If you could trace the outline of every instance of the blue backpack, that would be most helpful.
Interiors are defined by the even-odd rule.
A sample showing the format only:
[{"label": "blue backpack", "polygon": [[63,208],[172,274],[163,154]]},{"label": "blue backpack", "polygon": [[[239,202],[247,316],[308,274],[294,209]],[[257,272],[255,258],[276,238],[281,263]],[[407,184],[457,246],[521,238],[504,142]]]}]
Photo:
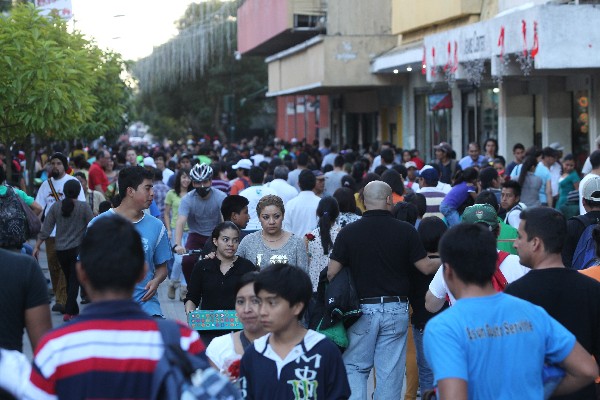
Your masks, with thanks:
[{"label": "blue backpack", "polygon": [[164,354],[159,361],[154,372],[151,399],[188,400],[200,399],[205,400],[241,400],[241,393],[226,377],[210,366],[205,357],[191,354],[181,349],[179,325],[173,321],[163,320],[157,323],[162,336],[165,348]]},{"label": "blue backpack", "polygon": [[571,268],[573,269],[580,270],[588,268],[598,263],[596,255],[596,245],[594,240],[592,237],[592,232],[599,222],[592,223],[586,216],[577,216],[573,217],[586,226],[577,244],[577,246],[573,255],[572,264]]}]

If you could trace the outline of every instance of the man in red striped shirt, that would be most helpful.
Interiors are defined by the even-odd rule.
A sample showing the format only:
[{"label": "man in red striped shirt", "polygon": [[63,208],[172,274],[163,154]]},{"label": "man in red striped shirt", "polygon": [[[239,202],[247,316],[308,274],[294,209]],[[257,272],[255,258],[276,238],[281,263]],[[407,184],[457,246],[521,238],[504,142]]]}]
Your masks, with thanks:
[{"label": "man in red striped shirt", "polygon": [[[164,351],[164,345],[156,320],[143,311],[139,305],[131,299],[135,283],[144,278],[146,270],[142,240],[132,224],[119,216],[115,215],[99,220],[88,229],[80,248],[80,262],[77,266],[78,277],[92,302],[78,317],[47,334],[42,339],[36,351],[30,378],[30,385],[26,388],[24,397],[28,399],[149,399],[151,394],[153,373]],[[180,324],[180,345],[182,350],[195,354],[203,353],[204,347],[197,333]]]}]

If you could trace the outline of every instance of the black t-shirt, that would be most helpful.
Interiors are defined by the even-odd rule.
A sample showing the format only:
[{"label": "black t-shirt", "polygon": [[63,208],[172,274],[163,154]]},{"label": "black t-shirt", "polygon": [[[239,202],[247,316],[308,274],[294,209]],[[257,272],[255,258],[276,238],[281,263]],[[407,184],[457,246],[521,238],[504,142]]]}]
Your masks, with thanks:
[{"label": "black t-shirt", "polygon": [[[600,283],[574,270],[566,268],[549,268],[551,269],[533,270],[507,286],[505,293],[521,298],[542,307],[554,318],[574,334],[578,342],[600,362]],[[556,397],[562,399],[596,399],[594,386],[593,384],[569,396]]]},{"label": "black t-shirt", "polygon": [[45,278],[37,262],[33,257],[1,249],[0,250],[0,306],[0,348],[22,351],[23,331],[25,327],[25,310],[48,304],[49,300]]},{"label": "black t-shirt", "polygon": [[356,285],[359,298],[386,296],[408,296],[410,288],[410,270],[416,268],[413,263],[426,257],[426,252],[414,227],[408,223],[394,219],[389,211],[381,210],[371,210],[364,213],[362,218],[342,229],[336,239],[330,258],[339,262],[345,267],[349,267]]},{"label": "black t-shirt", "polygon": [[[425,295],[435,274],[427,275],[424,274],[416,268],[411,269],[410,292],[409,299],[412,310],[411,319],[411,324],[418,329],[423,329],[428,321],[438,313],[431,313],[425,309]],[[447,308],[447,301],[439,312]],[[439,259],[439,256],[430,255],[429,257]]]},{"label": "black t-shirt", "polygon": [[248,272],[257,271],[255,265],[243,257],[238,257],[231,268],[223,275],[220,270],[220,260],[216,257],[212,259],[204,259],[197,262],[194,266],[188,286],[188,292],[185,300],[191,300],[194,304],[199,305],[201,310],[235,310],[235,287],[242,275]]},{"label": "black t-shirt", "polygon": [[[581,221],[576,218],[570,218],[567,222],[567,235],[562,252],[562,259],[563,263],[567,268],[571,268],[573,256],[580,238],[587,225],[584,225]],[[597,223],[600,219],[600,211],[591,211],[583,216],[588,219],[590,223]]]}]

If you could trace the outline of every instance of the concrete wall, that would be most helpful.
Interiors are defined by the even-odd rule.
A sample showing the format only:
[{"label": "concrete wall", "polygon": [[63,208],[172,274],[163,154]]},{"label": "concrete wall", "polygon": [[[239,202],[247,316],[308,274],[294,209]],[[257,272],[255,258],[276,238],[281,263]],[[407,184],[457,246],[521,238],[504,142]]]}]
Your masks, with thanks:
[{"label": "concrete wall", "polygon": [[247,0],[238,10],[237,16],[238,26],[238,49],[242,54],[254,48],[286,30],[291,28],[293,24],[293,19],[289,4],[291,0],[276,1],[268,0]]},{"label": "concrete wall", "polygon": [[327,19],[327,35],[387,35],[391,34],[392,15],[392,0],[328,0]]},{"label": "concrete wall", "polygon": [[534,107],[533,96],[527,94],[526,84],[522,82],[503,82],[500,86],[499,123],[499,153],[507,156],[507,161],[511,158],[512,152],[512,147],[517,143],[522,143],[526,148],[533,145],[534,133]]},{"label": "concrete wall", "polygon": [[482,0],[393,0],[393,19],[392,30],[395,34],[399,34],[458,18],[480,13],[482,9]]}]

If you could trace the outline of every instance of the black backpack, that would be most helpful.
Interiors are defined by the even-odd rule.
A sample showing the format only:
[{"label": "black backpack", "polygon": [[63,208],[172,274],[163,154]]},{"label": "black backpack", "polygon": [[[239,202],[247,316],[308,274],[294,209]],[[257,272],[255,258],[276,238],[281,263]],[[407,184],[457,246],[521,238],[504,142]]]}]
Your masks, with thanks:
[{"label": "black backpack", "polygon": [[180,335],[179,326],[175,321],[162,320],[157,322],[164,342],[165,350],[157,365],[154,373],[151,399],[155,400],[162,399],[174,400],[179,399],[191,400],[195,399],[210,400],[241,400],[241,393],[226,377],[210,366],[205,357],[193,355],[181,349],[180,344]]},{"label": "black backpack", "polygon": [[20,249],[28,237],[28,223],[27,216],[18,198],[18,194],[9,186],[4,196],[0,196],[0,247],[5,248],[16,248]]}]

